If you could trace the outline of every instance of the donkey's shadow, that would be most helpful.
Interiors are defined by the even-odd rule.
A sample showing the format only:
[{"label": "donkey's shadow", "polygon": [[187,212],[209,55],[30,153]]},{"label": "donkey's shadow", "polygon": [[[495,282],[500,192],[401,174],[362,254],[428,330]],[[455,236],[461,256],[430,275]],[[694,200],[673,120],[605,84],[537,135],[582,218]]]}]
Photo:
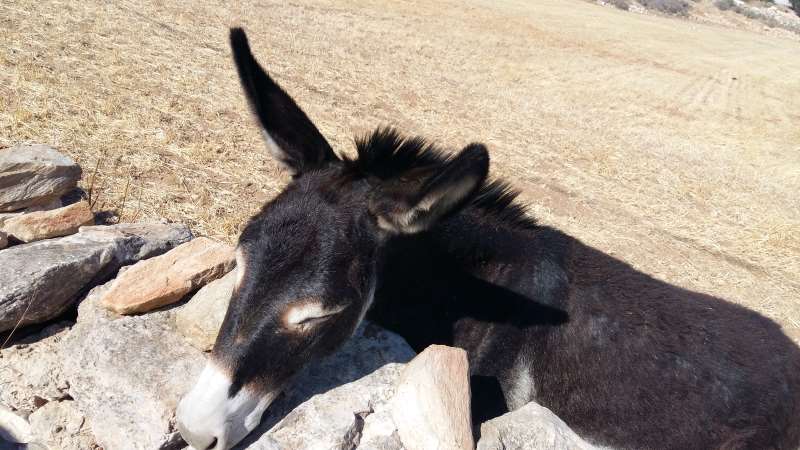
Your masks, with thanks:
[{"label": "donkey's shadow", "polygon": [[271,429],[292,411],[313,396],[365,377],[389,363],[406,363],[414,357],[414,353],[401,337],[386,332],[368,322],[363,322],[356,331],[353,337],[348,340],[343,347],[325,359],[312,363],[296,376],[289,387],[266,411],[259,426],[250,433],[235,449],[244,449],[260,440]]}]

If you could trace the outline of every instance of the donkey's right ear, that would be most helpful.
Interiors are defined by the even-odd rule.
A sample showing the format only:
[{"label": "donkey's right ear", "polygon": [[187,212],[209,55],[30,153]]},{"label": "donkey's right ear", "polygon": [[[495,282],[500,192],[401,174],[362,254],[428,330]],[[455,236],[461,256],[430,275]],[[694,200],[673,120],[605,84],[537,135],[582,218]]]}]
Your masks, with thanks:
[{"label": "donkey's right ear", "polygon": [[475,143],[467,146],[455,156],[445,162],[435,173],[417,182],[409,180],[401,185],[389,190],[380,190],[370,203],[370,210],[376,217],[378,226],[385,231],[396,234],[412,234],[429,229],[444,217],[456,211],[471,198],[483,184],[488,174],[489,166],[489,155],[484,145]]},{"label": "donkey's right ear", "polygon": [[270,77],[253,57],[245,32],[240,28],[231,28],[230,33],[230,41],[234,59],[242,85],[252,110],[258,117],[269,151],[296,176],[308,171],[320,168],[338,159],[329,144],[319,131],[289,95],[277,84]]}]

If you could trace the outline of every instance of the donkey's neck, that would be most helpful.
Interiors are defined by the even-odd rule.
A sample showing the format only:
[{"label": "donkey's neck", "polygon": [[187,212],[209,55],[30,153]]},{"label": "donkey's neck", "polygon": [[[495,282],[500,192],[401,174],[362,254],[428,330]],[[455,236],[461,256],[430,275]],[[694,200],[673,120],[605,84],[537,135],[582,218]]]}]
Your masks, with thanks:
[{"label": "donkey's neck", "polygon": [[549,227],[521,228],[490,216],[485,216],[481,210],[469,209],[463,213],[444,223],[433,231],[431,239],[435,241],[445,257],[466,273],[491,285],[509,290],[538,303],[554,307],[561,306],[568,280],[566,266],[570,240],[566,235]]},{"label": "donkey's neck", "polygon": [[470,330],[497,325],[527,328],[534,326],[548,327],[563,322],[562,306],[565,300],[568,281],[565,267],[568,239],[561,233],[546,227],[532,228],[515,227],[481,214],[481,210],[467,209],[424,234],[396,238],[387,249],[386,261],[370,318],[403,335],[418,350],[434,343],[469,347],[469,342],[459,342],[458,325],[468,323]]}]

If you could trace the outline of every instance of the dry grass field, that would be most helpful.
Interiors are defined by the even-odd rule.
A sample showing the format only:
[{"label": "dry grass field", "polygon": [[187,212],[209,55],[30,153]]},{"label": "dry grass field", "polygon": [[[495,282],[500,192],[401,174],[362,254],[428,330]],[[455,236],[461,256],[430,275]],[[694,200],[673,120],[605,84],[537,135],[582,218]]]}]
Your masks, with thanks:
[{"label": "dry grass field", "polygon": [[265,152],[238,85],[227,45],[227,27],[241,23],[248,31],[256,53],[279,82],[295,96],[339,152],[352,152],[352,136],[385,123],[454,147],[477,139],[489,144],[495,175],[511,178],[542,222],[553,224],[661,279],[745,304],[779,321],[796,341],[800,338],[800,42],[666,17],[632,14],[579,1],[358,1],[228,2],[116,0],[52,1],[0,0],[0,147],[26,141],[50,143],[74,157],[85,169],[84,189],[91,190],[96,209],[115,209],[124,222],[162,217],[189,223],[196,233],[233,241],[246,218],[281,188],[288,178]]}]

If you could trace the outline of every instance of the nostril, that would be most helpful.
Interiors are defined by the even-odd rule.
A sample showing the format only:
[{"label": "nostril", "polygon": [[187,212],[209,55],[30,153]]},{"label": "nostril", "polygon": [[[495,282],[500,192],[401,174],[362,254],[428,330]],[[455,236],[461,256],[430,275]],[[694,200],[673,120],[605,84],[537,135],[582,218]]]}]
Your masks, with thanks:
[{"label": "nostril", "polygon": [[218,440],[215,436],[210,444],[206,449],[207,450],[214,450],[218,442]]}]

